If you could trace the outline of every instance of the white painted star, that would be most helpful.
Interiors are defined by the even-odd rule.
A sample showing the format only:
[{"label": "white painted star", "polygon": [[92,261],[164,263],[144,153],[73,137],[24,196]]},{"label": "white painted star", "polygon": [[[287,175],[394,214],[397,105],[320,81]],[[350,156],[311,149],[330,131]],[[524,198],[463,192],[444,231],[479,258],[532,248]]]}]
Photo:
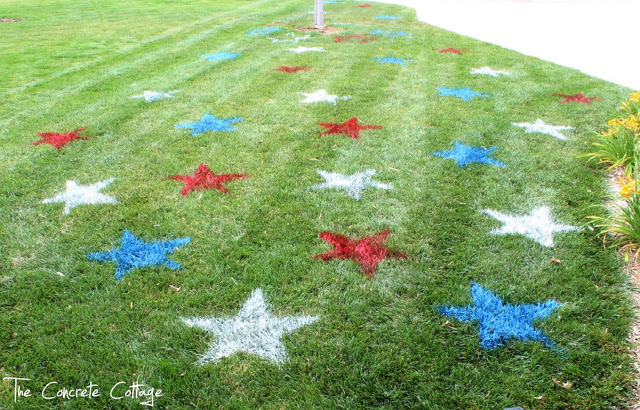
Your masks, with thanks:
[{"label": "white painted star", "polygon": [[290,333],[298,328],[315,322],[318,318],[310,316],[300,316],[279,318],[271,315],[264,300],[261,289],[256,289],[245,303],[236,316],[227,318],[207,317],[185,318],[181,319],[190,327],[197,327],[215,335],[217,339],[210,344],[209,350],[199,359],[199,365],[229,356],[237,352],[244,352],[257,355],[263,358],[279,363],[284,362],[287,357],[285,348],[280,339],[284,334]]},{"label": "white painted star", "polygon": [[504,223],[501,228],[492,230],[490,234],[520,234],[534,240],[544,247],[554,247],[553,236],[554,232],[569,232],[582,230],[578,227],[567,225],[554,223],[550,216],[550,211],[549,207],[544,206],[535,209],[529,214],[521,216],[504,214],[494,210],[486,210],[481,211]]},{"label": "white painted star", "polygon": [[79,205],[88,204],[117,203],[116,199],[110,196],[100,193],[99,191],[113,182],[113,178],[90,185],[79,185],[74,181],[70,180],[66,182],[66,191],[59,194],[51,198],[45,199],[41,202],[45,204],[54,203],[65,203],[64,213],[69,214],[72,209]]},{"label": "white painted star", "polygon": [[289,50],[297,53],[312,52],[324,52],[324,49],[321,47],[311,47],[309,48],[307,47],[300,46],[294,49],[289,49]]},{"label": "white painted star", "polygon": [[329,94],[325,89],[321,89],[311,93],[298,93],[307,97],[301,102],[305,103],[328,102],[336,105],[338,100],[348,100],[352,96],[341,96]]},{"label": "white painted star", "polygon": [[557,126],[546,124],[542,119],[537,119],[533,124],[529,123],[513,123],[511,124],[525,129],[525,133],[542,133],[547,134],[559,139],[564,140],[568,139],[559,131],[564,130],[573,130],[574,128],[570,126]]},{"label": "white painted star", "polygon": [[472,68],[471,70],[471,74],[476,74],[487,75],[495,77],[499,77],[499,75],[511,75],[511,73],[506,71],[493,70],[492,68],[488,67],[482,67],[480,68]]},{"label": "white painted star", "polygon": [[372,169],[368,169],[363,172],[358,172],[351,175],[346,175],[337,173],[333,173],[321,170],[316,171],[325,179],[324,183],[312,186],[311,188],[316,189],[335,188],[345,190],[349,196],[357,200],[359,200],[361,194],[366,187],[371,187],[388,190],[393,189],[392,185],[381,183],[370,178],[377,172]]},{"label": "white painted star", "polygon": [[173,94],[180,92],[182,90],[176,91],[171,91],[167,93],[151,91],[145,90],[142,95],[135,95],[130,98],[144,98],[147,103],[157,101],[162,99],[173,98]]},{"label": "white painted star", "polygon": [[278,38],[266,37],[269,39],[274,43],[279,43],[290,42],[296,44],[300,41],[305,40],[310,38],[310,35],[309,35],[298,37],[293,33],[290,33],[285,36],[289,37],[293,37],[292,39],[284,40],[276,39]]}]

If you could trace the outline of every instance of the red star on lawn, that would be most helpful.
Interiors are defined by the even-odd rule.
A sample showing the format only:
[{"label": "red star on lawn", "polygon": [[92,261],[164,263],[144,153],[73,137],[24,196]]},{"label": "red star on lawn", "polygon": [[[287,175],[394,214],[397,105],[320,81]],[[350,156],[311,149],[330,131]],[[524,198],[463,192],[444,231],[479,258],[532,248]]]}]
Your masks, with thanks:
[{"label": "red star on lawn", "polygon": [[354,117],[341,124],[331,123],[319,123],[319,125],[328,129],[329,130],[320,135],[323,136],[333,134],[345,134],[359,141],[360,130],[371,129],[381,129],[383,126],[375,125],[359,125],[356,117]]},{"label": "red star on lawn", "polygon": [[367,42],[377,41],[377,38],[373,37],[369,37],[364,35],[358,34],[354,34],[356,35],[342,36],[334,36],[333,38],[335,43],[340,43],[348,41],[354,42],[369,43]]},{"label": "red star on lawn", "polygon": [[372,5],[370,4],[362,4],[357,6],[360,6],[358,7],[365,8],[372,7]]},{"label": "red star on lawn", "polygon": [[86,128],[82,128],[80,129],[66,133],[40,132],[37,133],[41,138],[41,139],[32,143],[32,145],[49,144],[59,150],[71,141],[74,140],[87,140],[91,137],[83,137],[79,136],[80,133],[86,130]]},{"label": "red star on lawn", "polygon": [[169,176],[168,178],[181,181],[185,183],[185,185],[181,192],[184,197],[191,191],[207,189],[216,189],[225,193],[229,193],[228,189],[222,184],[228,181],[236,179],[249,177],[249,174],[213,174],[206,164],[200,164],[193,175],[179,175]]},{"label": "red star on lawn", "polygon": [[315,258],[320,258],[324,260],[333,259],[352,259],[361,265],[366,275],[372,278],[377,268],[378,263],[383,260],[392,257],[398,259],[408,257],[403,253],[387,249],[383,244],[389,235],[389,230],[387,229],[374,235],[352,240],[342,235],[328,232],[319,232],[320,238],[334,246],[334,249],[324,253],[316,255]]},{"label": "red star on lawn", "polygon": [[289,73],[294,73],[298,71],[305,71],[311,69],[311,66],[281,66],[278,68],[272,69],[275,71],[279,71]]},{"label": "red star on lawn", "polygon": [[462,50],[457,49],[453,48],[443,48],[441,49],[436,49],[441,53],[454,53],[460,55],[462,54]]},{"label": "red star on lawn", "polygon": [[598,97],[585,97],[583,93],[579,92],[578,94],[572,95],[559,94],[557,93],[552,94],[552,96],[559,96],[564,98],[565,99],[559,102],[561,103],[575,102],[579,103],[590,104],[592,100],[602,100],[602,98]]}]

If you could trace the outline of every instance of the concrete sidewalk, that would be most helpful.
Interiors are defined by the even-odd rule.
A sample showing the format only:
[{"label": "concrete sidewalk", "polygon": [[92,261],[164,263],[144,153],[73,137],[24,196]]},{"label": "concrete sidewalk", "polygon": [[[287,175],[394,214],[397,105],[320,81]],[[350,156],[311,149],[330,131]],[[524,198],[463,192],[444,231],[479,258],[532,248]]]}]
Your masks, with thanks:
[{"label": "concrete sidewalk", "polygon": [[637,49],[640,36],[640,0],[363,0],[402,5],[415,8],[420,21],[451,31],[582,71],[587,74],[640,91],[640,54]]}]

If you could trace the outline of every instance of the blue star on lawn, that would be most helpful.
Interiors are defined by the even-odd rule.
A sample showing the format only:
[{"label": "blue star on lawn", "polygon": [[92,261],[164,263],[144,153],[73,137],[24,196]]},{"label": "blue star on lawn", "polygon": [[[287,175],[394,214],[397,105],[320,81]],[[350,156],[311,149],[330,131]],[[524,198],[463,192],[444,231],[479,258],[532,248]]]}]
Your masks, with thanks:
[{"label": "blue star on lawn", "polygon": [[490,95],[481,93],[474,91],[470,88],[451,88],[437,87],[436,89],[441,93],[437,96],[454,96],[465,100],[466,101],[470,101],[474,97],[490,97]]},{"label": "blue star on lawn", "polygon": [[374,17],[377,19],[399,19],[399,17],[398,16],[390,15],[379,15]]},{"label": "blue star on lawn", "polygon": [[394,38],[402,36],[411,36],[411,34],[403,31],[391,32],[393,31],[385,31],[377,29],[376,29],[372,31],[372,34],[381,35],[383,35],[387,37]]},{"label": "blue star on lawn", "polygon": [[267,27],[263,28],[253,29],[246,34],[247,36],[264,35],[272,34],[273,33],[282,31],[283,29],[279,27]]},{"label": "blue star on lawn", "polygon": [[405,62],[409,62],[413,60],[391,57],[385,57],[383,58],[373,58],[373,59],[378,61],[382,64],[389,64],[387,63],[402,65],[406,66],[408,64]]},{"label": "blue star on lawn", "polygon": [[471,292],[474,305],[469,305],[465,307],[444,306],[437,308],[438,312],[445,316],[453,317],[460,321],[467,322],[477,321],[482,348],[490,350],[505,344],[508,340],[515,338],[524,341],[539,340],[551,348],[555,348],[554,342],[543,335],[541,331],[533,326],[534,321],[548,317],[560,304],[554,300],[549,300],[541,303],[516,305],[505,303],[498,297],[478,284],[471,282]]},{"label": "blue star on lawn", "polygon": [[167,241],[162,241],[147,243],[137,238],[129,231],[125,230],[122,238],[121,247],[107,252],[99,252],[88,254],[89,259],[101,261],[109,261],[116,262],[117,266],[115,276],[118,281],[126,274],[135,269],[150,266],[159,266],[164,265],[172,269],[181,269],[179,264],[167,258],[167,254],[171,253],[181,246],[188,244],[191,240],[190,237],[183,238]]},{"label": "blue star on lawn", "polygon": [[235,127],[232,127],[231,124],[237,122],[242,121],[242,118],[234,117],[224,119],[220,119],[207,113],[199,121],[191,123],[183,123],[175,125],[176,129],[184,128],[193,129],[191,133],[192,136],[209,131],[236,131]]},{"label": "blue star on lawn", "polygon": [[488,156],[498,147],[485,148],[468,146],[457,141],[454,141],[454,150],[446,151],[434,152],[433,155],[456,160],[458,167],[464,167],[469,164],[475,162],[488,165],[494,165],[503,167],[507,166],[503,163]]},{"label": "blue star on lawn", "polygon": [[213,54],[208,54],[201,56],[203,57],[210,61],[227,60],[233,60],[242,54],[240,53],[234,53],[221,52]]}]

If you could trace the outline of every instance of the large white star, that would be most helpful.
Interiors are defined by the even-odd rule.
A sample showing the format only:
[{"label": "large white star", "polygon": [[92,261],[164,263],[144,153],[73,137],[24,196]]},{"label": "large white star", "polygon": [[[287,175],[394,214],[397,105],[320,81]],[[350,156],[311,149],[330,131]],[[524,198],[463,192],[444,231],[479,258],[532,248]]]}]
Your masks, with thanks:
[{"label": "large white star", "polygon": [[579,231],[580,227],[562,224],[557,224],[550,218],[550,207],[544,206],[535,209],[529,214],[520,216],[504,214],[498,211],[486,209],[482,211],[503,223],[501,228],[493,230],[489,233],[502,235],[507,234],[520,234],[534,240],[544,247],[554,247],[553,236],[554,232],[564,232]]},{"label": "large white star", "polygon": [[51,198],[45,199],[41,202],[45,204],[54,203],[65,203],[64,213],[69,214],[72,209],[79,205],[88,204],[117,203],[116,199],[110,196],[100,193],[99,191],[113,182],[113,178],[90,185],[79,185],[74,181],[70,180],[66,182],[66,190],[63,192]]},{"label": "large white star", "polygon": [[372,169],[368,169],[363,172],[358,172],[351,175],[346,175],[337,173],[333,173],[321,170],[316,171],[325,179],[324,183],[318,184],[311,187],[311,188],[316,189],[335,188],[345,190],[349,196],[357,200],[359,200],[361,194],[366,187],[371,187],[388,190],[389,189],[394,189],[392,185],[381,183],[370,178],[377,172]]},{"label": "large white star", "polygon": [[511,124],[525,129],[525,133],[542,133],[547,134],[559,139],[566,140],[567,138],[561,133],[558,131],[565,130],[571,130],[575,128],[568,126],[557,126],[546,124],[542,119],[537,119],[533,124],[529,123],[513,123]]},{"label": "large white star", "polygon": [[499,77],[499,75],[511,75],[511,73],[506,71],[494,70],[492,68],[488,67],[482,67],[480,68],[472,68],[471,70],[471,74],[476,74],[487,75],[495,77]]},{"label": "large white star", "polygon": [[285,333],[290,333],[298,328],[315,322],[318,318],[310,316],[300,316],[279,318],[271,315],[264,300],[261,289],[256,289],[245,303],[236,316],[227,318],[207,317],[185,318],[181,319],[190,327],[197,327],[215,335],[217,339],[210,344],[210,348],[200,359],[198,363],[202,364],[232,355],[237,352],[244,352],[257,355],[263,358],[279,363],[284,362],[287,357],[285,348],[280,339]]},{"label": "large white star", "polygon": [[173,98],[173,94],[180,92],[181,91],[171,91],[167,93],[152,91],[145,90],[142,95],[135,95],[130,98],[144,98],[147,103],[157,101],[162,99]]},{"label": "large white star", "polygon": [[321,89],[311,93],[299,93],[307,97],[301,102],[305,103],[328,102],[336,105],[338,100],[346,100],[352,97],[348,96],[341,96],[329,94],[325,89]]},{"label": "large white star", "polygon": [[289,50],[297,53],[312,52],[324,52],[324,49],[321,47],[311,47],[309,48],[307,47],[300,46],[294,49],[289,49]]}]

